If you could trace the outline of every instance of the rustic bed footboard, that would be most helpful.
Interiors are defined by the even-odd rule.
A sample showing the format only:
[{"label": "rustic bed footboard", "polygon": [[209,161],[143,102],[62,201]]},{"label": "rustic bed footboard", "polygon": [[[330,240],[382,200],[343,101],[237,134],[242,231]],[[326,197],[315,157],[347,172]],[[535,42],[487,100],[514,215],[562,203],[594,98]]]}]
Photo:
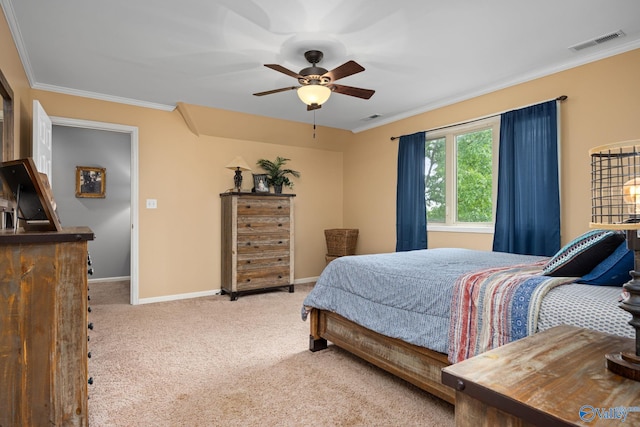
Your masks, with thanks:
[{"label": "rustic bed footboard", "polygon": [[310,351],[317,351],[326,348],[328,341],[389,372],[450,403],[455,403],[455,390],[441,383],[441,369],[449,365],[446,355],[396,339],[384,336],[352,322],[337,314],[323,310],[313,309],[310,314]]}]

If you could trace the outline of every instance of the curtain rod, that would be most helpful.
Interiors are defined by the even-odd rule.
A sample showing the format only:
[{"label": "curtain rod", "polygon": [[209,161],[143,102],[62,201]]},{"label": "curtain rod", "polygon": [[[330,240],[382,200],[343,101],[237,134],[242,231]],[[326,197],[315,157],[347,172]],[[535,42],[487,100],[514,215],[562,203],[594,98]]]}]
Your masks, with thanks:
[{"label": "curtain rod", "polygon": [[[513,111],[511,110],[505,110],[505,111],[498,113],[493,114],[466,121],[444,126],[436,128],[428,129],[423,132],[431,132],[439,130],[447,129],[448,128],[467,124],[483,120],[489,118],[498,116],[508,111]],[[569,98],[565,95],[562,95],[552,100],[554,100],[562,102]],[[532,104],[531,104],[518,108],[524,108],[546,102],[550,101],[550,100]],[[389,140],[393,141],[401,137],[392,136]]]}]

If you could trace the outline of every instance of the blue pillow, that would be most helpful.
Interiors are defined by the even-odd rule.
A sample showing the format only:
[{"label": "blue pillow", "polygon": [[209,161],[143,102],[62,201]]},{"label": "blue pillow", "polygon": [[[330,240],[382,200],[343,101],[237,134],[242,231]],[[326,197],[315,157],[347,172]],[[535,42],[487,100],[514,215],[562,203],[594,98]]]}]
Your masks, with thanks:
[{"label": "blue pillow", "polygon": [[611,255],[595,267],[591,272],[580,279],[578,283],[593,285],[601,285],[620,286],[632,279],[628,272],[634,269],[634,253],[627,248],[626,242],[622,242],[618,247]]},{"label": "blue pillow", "polygon": [[561,248],[559,252],[555,254],[543,268],[543,274],[550,276],[561,277],[581,277],[592,271],[594,267],[611,255],[621,243],[625,241],[625,236],[623,232],[610,230],[592,230],[580,236]]}]

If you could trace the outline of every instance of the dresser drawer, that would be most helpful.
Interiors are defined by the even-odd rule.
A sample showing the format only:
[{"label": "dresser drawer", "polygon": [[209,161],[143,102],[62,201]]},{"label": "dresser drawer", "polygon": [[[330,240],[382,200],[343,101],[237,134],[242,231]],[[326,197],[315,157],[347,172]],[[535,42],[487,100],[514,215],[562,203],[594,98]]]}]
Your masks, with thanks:
[{"label": "dresser drawer", "polygon": [[258,199],[248,198],[245,200],[238,200],[237,207],[237,213],[238,217],[245,216],[289,216],[290,210],[290,201],[286,198],[280,198]]},{"label": "dresser drawer", "polygon": [[238,291],[257,289],[276,286],[284,286],[289,285],[290,272],[289,265],[275,268],[249,270],[245,271],[238,271],[237,276],[237,283]]},{"label": "dresser drawer", "polygon": [[239,254],[237,260],[237,271],[245,271],[253,269],[263,269],[276,268],[285,266],[288,268],[290,264],[290,256],[288,251],[262,251],[260,252]]},{"label": "dresser drawer", "polygon": [[238,234],[245,234],[250,233],[254,234],[265,233],[289,233],[290,227],[290,220],[289,216],[275,216],[271,217],[267,216],[238,216],[237,230]]},{"label": "dresser drawer", "polygon": [[288,251],[290,243],[290,234],[273,234],[251,235],[244,235],[238,234],[237,247],[237,253],[239,254],[253,253],[263,251]]}]

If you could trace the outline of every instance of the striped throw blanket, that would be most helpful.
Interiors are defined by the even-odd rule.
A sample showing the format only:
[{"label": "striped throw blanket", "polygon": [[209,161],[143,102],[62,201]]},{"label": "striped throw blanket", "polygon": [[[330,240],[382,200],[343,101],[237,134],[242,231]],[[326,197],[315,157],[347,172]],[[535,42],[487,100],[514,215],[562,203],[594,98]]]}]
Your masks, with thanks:
[{"label": "striped throw blanket", "polygon": [[537,263],[487,269],[465,274],[459,277],[454,285],[449,332],[449,345],[448,358],[451,363],[456,363],[494,348],[536,333],[539,308],[543,297],[551,289],[557,286],[575,281],[577,278],[542,276],[542,269],[546,262],[542,261]]}]

